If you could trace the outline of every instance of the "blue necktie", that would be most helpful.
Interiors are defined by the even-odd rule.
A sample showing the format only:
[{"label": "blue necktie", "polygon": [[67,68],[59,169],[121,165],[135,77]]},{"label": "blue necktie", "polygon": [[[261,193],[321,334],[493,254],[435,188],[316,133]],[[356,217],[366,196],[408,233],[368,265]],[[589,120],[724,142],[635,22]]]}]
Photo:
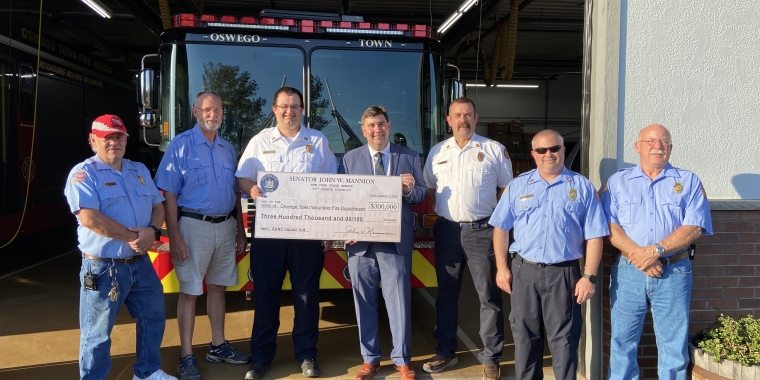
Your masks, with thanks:
[{"label": "blue necktie", "polygon": [[376,152],[375,157],[378,159],[375,163],[375,175],[385,175],[382,158],[383,154],[380,152]]}]

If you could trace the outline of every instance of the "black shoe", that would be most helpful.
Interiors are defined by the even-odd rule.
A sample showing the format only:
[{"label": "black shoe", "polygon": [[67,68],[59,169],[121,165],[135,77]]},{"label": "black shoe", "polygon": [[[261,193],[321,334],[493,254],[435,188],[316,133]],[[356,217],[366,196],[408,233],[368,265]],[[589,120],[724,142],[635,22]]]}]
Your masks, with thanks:
[{"label": "black shoe", "polygon": [[320,372],[319,367],[315,359],[305,359],[301,365],[302,373],[305,377],[310,378],[315,378],[320,376]]},{"label": "black shoe", "polygon": [[259,380],[263,379],[265,373],[270,369],[269,365],[265,365],[260,363],[251,363],[247,372],[245,376],[245,380]]}]

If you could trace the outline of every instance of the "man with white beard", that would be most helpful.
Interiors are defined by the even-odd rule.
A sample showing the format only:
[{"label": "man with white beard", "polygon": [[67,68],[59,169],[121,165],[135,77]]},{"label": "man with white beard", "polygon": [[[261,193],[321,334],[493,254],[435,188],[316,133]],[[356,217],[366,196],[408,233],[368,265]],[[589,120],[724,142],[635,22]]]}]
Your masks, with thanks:
[{"label": "man with white beard", "polygon": [[166,215],[166,224],[175,271],[180,284],[177,312],[181,349],[178,371],[180,380],[201,380],[192,346],[197,295],[203,295],[203,280],[205,276],[208,293],[207,300],[207,312],[211,326],[212,338],[205,361],[216,363],[247,364],[250,360],[250,356],[233,348],[224,338],[225,300],[224,295],[227,286],[237,285],[238,281],[235,256],[245,252],[247,242],[242,219],[238,182],[235,176],[237,164],[235,151],[232,145],[217,134],[223,115],[222,103],[218,95],[212,92],[201,92],[197,96],[192,110],[197,122],[195,127],[176,136],[168,146],[155,178],[156,186],[164,191]]}]

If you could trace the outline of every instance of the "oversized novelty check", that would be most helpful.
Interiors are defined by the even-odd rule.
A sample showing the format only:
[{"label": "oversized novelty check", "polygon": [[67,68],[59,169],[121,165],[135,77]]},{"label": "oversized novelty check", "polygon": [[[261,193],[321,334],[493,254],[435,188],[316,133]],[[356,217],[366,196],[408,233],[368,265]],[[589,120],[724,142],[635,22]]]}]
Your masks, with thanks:
[{"label": "oversized novelty check", "polygon": [[265,195],[256,199],[256,211],[254,233],[255,238],[305,239],[312,240],[345,240],[387,242],[400,242],[402,187],[401,176],[349,175],[331,174],[267,172],[258,172],[258,186]]}]

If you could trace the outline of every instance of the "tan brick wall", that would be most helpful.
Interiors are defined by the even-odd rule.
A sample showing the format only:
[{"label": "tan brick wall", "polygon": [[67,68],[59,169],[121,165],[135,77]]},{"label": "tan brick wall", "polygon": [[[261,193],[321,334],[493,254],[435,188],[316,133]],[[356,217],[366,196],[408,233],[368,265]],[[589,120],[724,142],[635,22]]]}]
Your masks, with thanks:
[{"label": "tan brick wall", "polygon": [[[752,315],[756,318],[760,318],[760,211],[712,211],[714,235],[701,237],[697,242],[697,253],[693,265],[693,291],[692,295],[690,332],[697,332],[703,328],[711,325],[718,313],[715,308],[734,316]],[[642,379],[656,379],[657,352],[650,313],[648,313],[639,348],[639,362]],[[604,372],[602,378],[606,378],[609,361],[610,318],[609,305],[609,277],[612,260],[611,254],[613,247],[606,243],[603,263],[604,279],[603,311],[604,315],[603,337],[604,341]]]}]

